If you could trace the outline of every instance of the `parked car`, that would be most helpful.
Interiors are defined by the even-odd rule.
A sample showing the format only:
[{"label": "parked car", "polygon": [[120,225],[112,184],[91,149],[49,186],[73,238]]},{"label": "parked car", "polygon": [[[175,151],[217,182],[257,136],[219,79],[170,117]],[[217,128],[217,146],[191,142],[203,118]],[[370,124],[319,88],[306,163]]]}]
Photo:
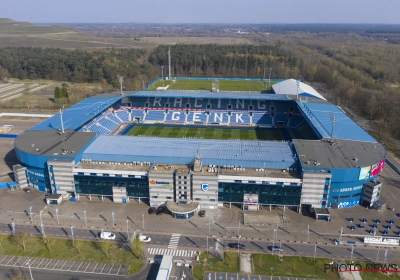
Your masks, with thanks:
[{"label": "parked car", "polygon": [[157,207],[156,213],[157,215],[161,215],[164,214],[164,208],[160,207],[158,209]]},{"label": "parked car", "polygon": [[156,213],[156,208],[154,207],[150,207],[148,210],[148,214],[152,215]]},{"label": "parked car", "polygon": [[147,243],[151,241],[151,238],[147,236],[141,235],[140,237],[139,235],[139,240]]},{"label": "parked car", "polygon": [[206,211],[204,210],[200,210],[198,213],[199,216],[201,217],[205,217]]},{"label": "parked car", "polygon": [[103,232],[100,234],[100,238],[102,239],[111,240],[115,240],[116,237],[114,233],[110,232]]},{"label": "parked car", "polygon": [[273,251],[283,252],[283,248],[278,246],[273,246],[271,247],[271,251],[275,252]]},{"label": "parked car", "polygon": [[30,191],[30,189],[28,188],[23,188],[23,190],[27,193],[31,192]]},{"label": "parked car", "polygon": [[227,245],[231,248],[236,249],[244,249],[245,247],[245,245],[240,243],[230,243]]}]

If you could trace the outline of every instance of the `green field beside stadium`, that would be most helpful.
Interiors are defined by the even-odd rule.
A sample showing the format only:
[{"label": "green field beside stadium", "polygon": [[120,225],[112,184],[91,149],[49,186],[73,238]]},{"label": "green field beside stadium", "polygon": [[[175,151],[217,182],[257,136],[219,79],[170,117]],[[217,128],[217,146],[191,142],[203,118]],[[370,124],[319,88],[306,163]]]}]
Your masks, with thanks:
[{"label": "green field beside stadium", "polygon": [[136,136],[149,136],[156,137],[179,138],[194,138],[215,139],[230,140],[228,139],[239,140],[284,140],[284,137],[279,130],[264,129],[260,128],[250,129],[235,129],[212,127],[197,128],[193,127],[179,127],[157,126],[135,126],[125,135]]},{"label": "green field beside stadium", "polygon": [[[219,91],[254,91],[258,92],[267,91],[271,89],[267,79],[265,82],[261,81],[250,81],[242,80],[238,81],[226,80],[220,80],[219,83]],[[169,90],[206,90],[211,91],[212,87],[212,80],[178,80],[170,81],[164,80],[164,86],[170,85]],[[155,90],[159,87],[163,87],[163,81],[158,81],[151,87],[147,90]],[[271,86],[276,82],[271,82],[270,84]]]}]

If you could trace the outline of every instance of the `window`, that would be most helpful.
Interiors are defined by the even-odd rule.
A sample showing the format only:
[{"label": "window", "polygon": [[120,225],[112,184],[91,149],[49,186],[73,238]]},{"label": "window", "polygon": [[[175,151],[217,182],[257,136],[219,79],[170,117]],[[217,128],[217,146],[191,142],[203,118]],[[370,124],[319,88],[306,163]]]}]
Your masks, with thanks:
[{"label": "window", "polygon": [[184,189],[186,190],[187,188],[185,185]]},{"label": "window", "polygon": [[196,201],[201,201],[201,198],[195,198]]},{"label": "window", "polygon": [[78,172],[78,175],[84,175],[84,173],[82,172]]},{"label": "window", "polygon": [[181,181],[179,181],[178,184],[181,184]]},{"label": "window", "polygon": [[187,183],[187,181],[184,181],[184,185],[188,184]]},{"label": "window", "polygon": [[234,180],[235,183],[242,183],[242,180]]},{"label": "window", "polygon": [[181,179],[181,176],[178,176],[178,179]]},{"label": "window", "polygon": [[178,189],[181,189],[181,187],[180,185]]},{"label": "window", "polygon": [[187,176],[184,176],[184,179],[187,179]]},{"label": "window", "polygon": [[104,175],[102,176],[109,177],[109,174],[102,174]]},{"label": "window", "polygon": [[152,196],[152,198],[158,198],[158,196]]},{"label": "window", "polygon": [[167,195],[166,199],[172,199],[172,197],[168,196]]},{"label": "window", "polygon": [[255,181],[249,181],[249,183],[251,183],[255,184],[257,182]]},{"label": "window", "polygon": [[272,112],[273,111],[275,110],[275,107],[273,106],[270,107]]},{"label": "window", "polygon": [[210,199],[210,202],[215,202],[215,199]]},{"label": "window", "polygon": [[91,176],[97,176],[97,174],[95,173],[90,173]]}]

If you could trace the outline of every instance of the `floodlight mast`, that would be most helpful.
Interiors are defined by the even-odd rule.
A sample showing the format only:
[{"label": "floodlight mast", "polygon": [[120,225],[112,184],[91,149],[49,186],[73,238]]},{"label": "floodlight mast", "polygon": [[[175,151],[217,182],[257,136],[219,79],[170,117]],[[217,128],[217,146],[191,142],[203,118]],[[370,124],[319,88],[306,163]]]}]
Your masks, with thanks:
[{"label": "floodlight mast", "polygon": [[61,133],[65,133],[64,128],[63,120],[62,115],[63,117],[63,112],[65,109],[65,105],[63,105],[61,109],[60,107],[60,115],[61,129]]},{"label": "floodlight mast", "polygon": [[332,127],[331,136],[330,142],[333,143],[334,126],[334,124],[336,121],[336,120],[332,112],[330,112],[330,119],[332,123]]},{"label": "floodlight mast", "polygon": [[122,88],[123,83],[124,79],[123,75],[122,77],[121,75],[119,79],[120,87],[121,94],[123,97],[124,94]]},{"label": "floodlight mast", "polygon": [[170,47],[168,51],[168,56],[169,70],[169,75],[168,76],[170,81],[171,79],[171,62]]}]

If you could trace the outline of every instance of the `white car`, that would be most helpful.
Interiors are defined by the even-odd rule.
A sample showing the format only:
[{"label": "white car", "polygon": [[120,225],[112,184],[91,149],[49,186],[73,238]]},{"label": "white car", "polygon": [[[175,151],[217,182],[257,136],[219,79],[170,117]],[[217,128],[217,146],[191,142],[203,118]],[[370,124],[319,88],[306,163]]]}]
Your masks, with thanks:
[{"label": "white car", "polygon": [[151,238],[147,236],[141,235],[140,237],[139,235],[139,240],[145,242],[146,242],[146,243],[151,241]]},{"label": "white car", "polygon": [[116,237],[114,233],[110,232],[103,232],[100,234],[100,238],[110,240],[115,240]]}]

